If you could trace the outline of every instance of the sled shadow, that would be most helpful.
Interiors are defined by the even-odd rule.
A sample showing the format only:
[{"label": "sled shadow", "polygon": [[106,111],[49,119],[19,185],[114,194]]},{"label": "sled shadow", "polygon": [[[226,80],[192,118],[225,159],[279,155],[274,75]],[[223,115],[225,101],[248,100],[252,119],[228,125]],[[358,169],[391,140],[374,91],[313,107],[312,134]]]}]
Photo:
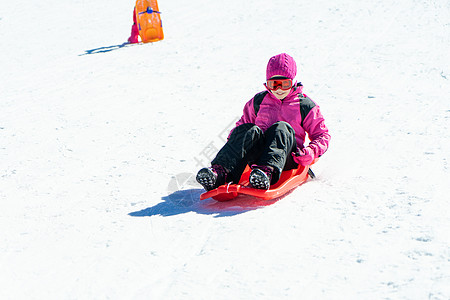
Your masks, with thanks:
[{"label": "sled shadow", "polygon": [[237,215],[271,205],[277,202],[280,198],[269,200],[263,200],[250,196],[240,196],[232,200],[224,202],[219,202],[212,199],[200,200],[200,195],[205,191],[202,189],[191,189],[187,190],[180,190],[162,198],[163,202],[156,204],[156,205],[142,210],[129,213],[130,216],[137,217],[166,216],[165,217],[194,212],[198,214],[210,215],[214,215],[214,217],[228,217]]},{"label": "sled shadow", "polygon": [[133,44],[131,44],[127,42],[121,44],[108,46],[97,48],[89,50],[85,50],[85,53],[78,55],[81,56],[93,54],[105,53],[120,49]]}]

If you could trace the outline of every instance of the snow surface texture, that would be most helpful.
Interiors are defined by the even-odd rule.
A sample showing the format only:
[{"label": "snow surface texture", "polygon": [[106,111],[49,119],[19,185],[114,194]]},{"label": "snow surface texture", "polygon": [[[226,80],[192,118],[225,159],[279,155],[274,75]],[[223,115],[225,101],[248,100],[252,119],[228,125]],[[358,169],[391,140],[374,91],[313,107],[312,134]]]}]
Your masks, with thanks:
[{"label": "snow surface texture", "polygon": [[[280,1],[160,1],[165,40],[152,44],[121,47],[130,34],[133,1],[72,1],[41,0],[18,6],[14,1],[2,2],[0,13],[0,299],[450,299],[450,164],[450,1],[444,0],[359,1],[355,0]],[[198,199],[202,190],[191,177],[214,156],[245,104],[263,85],[268,58],[283,51],[289,53],[298,61],[298,79],[304,83],[306,93],[320,105],[333,138],[329,150],[313,168],[317,176],[279,201],[260,202],[243,199],[225,203]]]}]

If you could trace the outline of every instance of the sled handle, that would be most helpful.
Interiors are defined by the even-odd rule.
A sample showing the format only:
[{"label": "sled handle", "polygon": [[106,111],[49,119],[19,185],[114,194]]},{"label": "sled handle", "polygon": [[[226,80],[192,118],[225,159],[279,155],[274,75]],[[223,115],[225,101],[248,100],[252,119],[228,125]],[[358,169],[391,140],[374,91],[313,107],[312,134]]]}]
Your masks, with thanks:
[{"label": "sled handle", "polygon": [[317,178],[316,177],[314,173],[310,167],[308,170],[308,175],[313,179]]}]

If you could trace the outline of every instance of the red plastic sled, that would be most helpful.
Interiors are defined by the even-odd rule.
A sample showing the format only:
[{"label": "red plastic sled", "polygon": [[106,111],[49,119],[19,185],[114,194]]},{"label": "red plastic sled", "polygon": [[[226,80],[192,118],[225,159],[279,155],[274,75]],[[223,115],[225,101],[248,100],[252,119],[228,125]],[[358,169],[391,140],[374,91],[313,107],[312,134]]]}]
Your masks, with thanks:
[{"label": "red plastic sled", "polygon": [[[309,173],[309,166],[300,166],[296,169],[285,171],[283,171],[279,180],[276,184],[272,185],[269,190],[254,189],[249,186],[249,177],[251,169],[247,166],[240,179],[239,184],[232,184],[222,185],[215,189],[204,193],[200,195],[200,200],[211,198],[218,201],[226,201],[234,199],[239,195],[248,195],[263,199],[264,200],[268,200],[280,197],[303,183],[308,179]],[[314,164],[317,160],[316,158],[312,164]]]}]

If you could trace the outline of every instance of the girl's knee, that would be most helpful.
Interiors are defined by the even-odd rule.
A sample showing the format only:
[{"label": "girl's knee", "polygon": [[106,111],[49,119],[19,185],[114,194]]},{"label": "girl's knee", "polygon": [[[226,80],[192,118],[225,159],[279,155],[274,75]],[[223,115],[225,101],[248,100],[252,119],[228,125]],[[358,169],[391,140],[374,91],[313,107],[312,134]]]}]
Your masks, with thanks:
[{"label": "girl's knee", "polygon": [[252,123],[245,123],[240,125],[235,128],[234,129],[229,136],[229,139],[240,139],[244,138],[245,139],[249,138],[249,137],[253,139],[257,138],[258,139],[263,136],[264,136],[264,134],[260,127]]},{"label": "girl's knee", "polygon": [[275,123],[270,127],[273,128],[274,130],[278,130],[287,131],[293,133],[295,133],[295,131],[291,125],[287,122],[283,121],[279,121]]},{"label": "girl's knee", "polygon": [[262,132],[261,128],[256,125],[252,123],[245,123],[243,124],[242,124],[237,127],[236,127],[234,131],[241,132],[254,132],[252,131],[258,132]]}]

